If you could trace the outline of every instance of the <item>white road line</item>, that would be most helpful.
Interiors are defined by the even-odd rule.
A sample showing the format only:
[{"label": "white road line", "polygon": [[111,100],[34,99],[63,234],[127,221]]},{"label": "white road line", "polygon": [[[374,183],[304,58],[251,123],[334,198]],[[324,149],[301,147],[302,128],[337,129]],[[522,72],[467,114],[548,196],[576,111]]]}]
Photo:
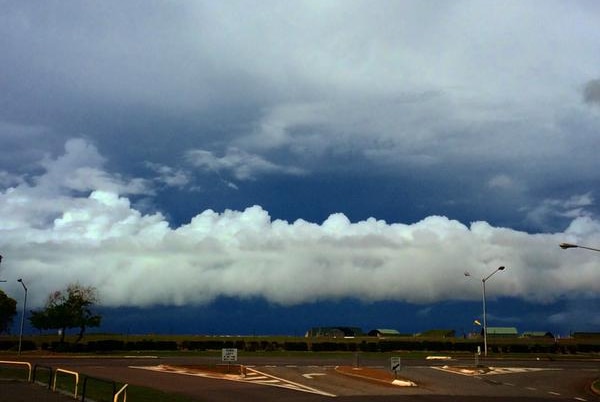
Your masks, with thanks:
[{"label": "white road line", "polygon": [[557,392],[552,391],[548,391],[548,394],[558,396],[562,395],[561,394]]},{"label": "white road line", "polygon": [[477,368],[467,368],[458,366],[431,366],[430,368],[456,374],[468,376],[486,376],[504,374],[513,374],[530,373],[546,371],[559,371],[564,369],[548,368],[530,368],[508,367],[489,367],[489,371],[485,371]]},{"label": "white road line", "polygon": [[193,372],[181,370],[174,370],[166,366],[158,365],[160,366],[130,366],[128,368],[155,371],[172,374],[192,376],[230,381],[267,386],[271,386],[309,393],[332,397],[336,397],[336,395],[311,387],[273,376],[248,367],[246,371],[246,376],[228,375],[222,375],[217,373],[201,372]]},{"label": "white road line", "polygon": [[301,384],[288,380],[264,373],[254,369],[250,369],[252,372],[272,378],[274,380],[276,380],[280,383],[264,384],[269,385],[276,386],[284,388],[292,389],[304,392],[312,393],[325,396],[336,397],[336,395],[325,392],[312,387]]},{"label": "white road line", "polygon": [[279,380],[275,379],[267,380],[269,379],[265,379],[263,380],[251,381],[254,382],[267,385],[272,384],[279,384],[282,382]]},{"label": "white road line", "polygon": [[580,397],[576,397],[573,399],[583,402],[587,402],[587,399],[585,399]]}]

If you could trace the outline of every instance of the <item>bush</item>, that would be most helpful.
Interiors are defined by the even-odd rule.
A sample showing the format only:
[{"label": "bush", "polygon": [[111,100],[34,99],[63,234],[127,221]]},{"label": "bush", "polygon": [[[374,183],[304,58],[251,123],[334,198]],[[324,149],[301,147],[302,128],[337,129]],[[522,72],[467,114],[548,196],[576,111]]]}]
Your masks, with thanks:
[{"label": "bush", "polygon": [[359,347],[360,351],[365,352],[378,352],[379,350],[379,344],[374,342],[367,342],[363,341],[360,345]]},{"label": "bush", "polygon": [[92,341],[87,344],[89,351],[102,352],[114,351],[118,351],[125,350],[125,341],[108,339],[106,340]]},{"label": "bush", "polygon": [[125,345],[125,349],[128,350],[140,351],[143,350],[158,350],[162,351],[171,350],[178,350],[178,344],[174,341],[163,341],[145,340],[141,340],[143,341],[129,342]]},{"label": "bush", "polygon": [[284,350],[289,351],[307,351],[309,350],[308,345],[306,342],[284,342],[283,346]]},{"label": "bush", "polygon": [[312,351],[316,352],[327,351],[347,351],[348,349],[347,344],[344,342],[321,342],[317,343],[313,343],[312,346]]}]

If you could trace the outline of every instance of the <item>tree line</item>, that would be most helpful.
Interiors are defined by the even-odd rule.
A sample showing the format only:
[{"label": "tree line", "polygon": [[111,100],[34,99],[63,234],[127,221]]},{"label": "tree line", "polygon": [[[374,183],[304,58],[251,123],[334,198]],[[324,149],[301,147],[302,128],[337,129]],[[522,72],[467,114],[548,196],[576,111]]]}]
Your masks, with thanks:
[{"label": "tree line", "polygon": [[[71,283],[64,289],[53,292],[49,295],[43,308],[36,310],[31,310],[29,320],[32,326],[40,331],[53,329],[59,331],[61,335],[60,343],[64,343],[65,336],[68,329],[76,328],[78,332],[77,343],[82,339],[87,328],[100,326],[102,317],[94,312],[92,308],[99,300],[97,289],[91,286],[85,286],[78,283]],[[17,301],[10,297],[0,289],[0,333],[8,333],[14,321],[17,311]]]}]

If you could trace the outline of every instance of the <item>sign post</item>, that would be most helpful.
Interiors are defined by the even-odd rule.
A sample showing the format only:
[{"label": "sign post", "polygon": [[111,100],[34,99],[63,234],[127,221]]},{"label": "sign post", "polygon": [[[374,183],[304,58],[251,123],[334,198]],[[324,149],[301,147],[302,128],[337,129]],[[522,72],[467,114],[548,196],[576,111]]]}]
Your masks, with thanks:
[{"label": "sign post", "polygon": [[237,352],[238,352],[237,348],[223,348],[222,351],[222,362],[227,362],[228,367],[227,371],[229,374],[230,370],[230,366],[232,362],[237,362]]},{"label": "sign post", "polygon": [[399,357],[391,357],[390,360],[390,365],[391,371],[393,371],[396,377],[401,369],[401,358]]},{"label": "sign post", "polygon": [[222,351],[222,361],[225,362],[231,363],[232,362],[236,362],[237,360],[237,354],[238,350],[235,348],[223,348]]}]

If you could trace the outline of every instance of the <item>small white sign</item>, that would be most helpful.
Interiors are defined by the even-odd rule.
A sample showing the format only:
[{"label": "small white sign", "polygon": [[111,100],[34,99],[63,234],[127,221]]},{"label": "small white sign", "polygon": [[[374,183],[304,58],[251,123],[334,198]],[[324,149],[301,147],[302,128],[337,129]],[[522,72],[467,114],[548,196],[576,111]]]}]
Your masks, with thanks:
[{"label": "small white sign", "polygon": [[401,358],[399,357],[391,357],[390,362],[391,363],[390,368],[393,372],[397,373],[400,371],[401,367]]},{"label": "small white sign", "polygon": [[237,348],[225,348],[223,349],[222,350],[222,361],[225,362],[236,362],[237,360]]}]

